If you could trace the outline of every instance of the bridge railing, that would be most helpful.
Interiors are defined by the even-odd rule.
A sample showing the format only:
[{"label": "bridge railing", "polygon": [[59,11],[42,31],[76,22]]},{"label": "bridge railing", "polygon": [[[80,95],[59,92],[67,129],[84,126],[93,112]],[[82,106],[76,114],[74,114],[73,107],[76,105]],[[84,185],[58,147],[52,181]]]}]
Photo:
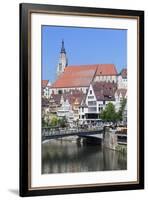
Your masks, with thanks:
[{"label": "bridge railing", "polygon": [[79,128],[77,129],[71,129],[73,130],[67,129],[59,129],[55,130],[53,129],[49,130],[48,128],[42,128],[42,136],[53,136],[60,135],[65,134],[63,135],[68,134],[66,135],[72,134],[85,133],[83,132],[87,133],[87,132],[89,133],[90,132],[103,130],[102,128],[98,128],[84,129]]}]

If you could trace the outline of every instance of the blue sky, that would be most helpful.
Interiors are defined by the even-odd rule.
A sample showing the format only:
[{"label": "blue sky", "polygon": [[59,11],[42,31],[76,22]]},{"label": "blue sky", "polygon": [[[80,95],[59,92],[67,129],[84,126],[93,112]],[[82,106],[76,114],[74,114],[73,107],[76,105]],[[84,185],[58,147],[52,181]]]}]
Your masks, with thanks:
[{"label": "blue sky", "polygon": [[42,79],[52,82],[56,79],[56,68],[58,64],[59,57],[61,48],[62,38],[64,41],[65,47],[68,59],[68,65],[94,64],[113,63],[116,67],[119,73],[122,68],[127,66],[127,30],[106,29],[90,28],[66,27],[46,26],[42,26]]}]

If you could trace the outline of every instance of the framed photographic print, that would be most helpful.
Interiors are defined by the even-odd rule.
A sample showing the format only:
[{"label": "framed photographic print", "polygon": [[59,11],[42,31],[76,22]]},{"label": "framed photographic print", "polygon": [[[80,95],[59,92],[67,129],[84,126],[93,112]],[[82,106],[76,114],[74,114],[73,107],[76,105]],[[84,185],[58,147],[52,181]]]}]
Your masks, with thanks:
[{"label": "framed photographic print", "polygon": [[144,189],[144,11],[125,10],[98,8],[29,4],[20,4],[20,195],[25,196],[46,195],[108,191],[139,189]]}]

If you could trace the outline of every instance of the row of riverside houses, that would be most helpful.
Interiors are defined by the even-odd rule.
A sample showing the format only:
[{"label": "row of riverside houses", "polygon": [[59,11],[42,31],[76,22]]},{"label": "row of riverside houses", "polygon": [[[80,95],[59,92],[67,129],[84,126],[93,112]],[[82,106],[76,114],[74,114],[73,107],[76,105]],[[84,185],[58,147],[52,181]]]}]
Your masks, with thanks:
[{"label": "row of riverside houses", "polygon": [[60,57],[57,69],[57,78],[53,84],[49,84],[48,80],[42,80],[42,114],[46,115],[47,117],[53,114],[59,117],[66,117],[70,123],[78,120],[82,121],[98,119],[101,112],[106,106],[110,101],[114,104],[117,111],[118,111],[120,107],[120,103],[123,98],[127,98],[127,70],[125,67],[118,75],[116,68],[114,64],[104,64],[86,65],[72,66],[68,66],[68,61],[65,50],[64,46],[64,42],[62,40],[62,46],[60,54]]}]

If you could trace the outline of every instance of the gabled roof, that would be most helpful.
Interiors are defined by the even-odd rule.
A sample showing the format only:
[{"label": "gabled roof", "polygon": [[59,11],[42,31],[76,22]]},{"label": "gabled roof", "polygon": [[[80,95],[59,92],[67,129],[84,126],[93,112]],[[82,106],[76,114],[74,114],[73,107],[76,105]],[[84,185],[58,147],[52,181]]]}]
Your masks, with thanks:
[{"label": "gabled roof", "polygon": [[71,103],[71,105],[75,102],[76,98],[80,104],[81,103],[83,99],[84,99],[86,95],[81,91],[77,90],[71,90],[71,91],[63,93],[64,94],[56,94],[52,93],[49,100],[51,103],[52,98],[56,104],[59,105],[60,105],[61,101],[61,98],[63,98],[65,102],[67,99],[70,105]]},{"label": "gabled roof", "polygon": [[42,107],[44,107],[44,108],[49,106],[49,100],[46,98],[42,98]]},{"label": "gabled roof", "polygon": [[110,75],[114,76],[112,75],[116,76],[117,75],[117,71],[116,68],[114,64],[99,64],[97,68],[96,76],[101,76]]},{"label": "gabled roof", "polygon": [[63,93],[62,95],[64,99],[64,100],[68,100],[70,104],[73,104],[75,101],[76,99],[79,103],[80,104],[85,96],[85,95],[82,91],[76,90],[72,90],[69,92]]},{"label": "gabled roof", "polygon": [[64,71],[58,78],[51,86],[51,88],[64,88],[81,87],[88,87],[93,80],[95,76],[110,75],[117,75],[117,71],[115,65],[113,64],[94,64],[92,65],[77,65],[67,66]]},{"label": "gabled roof", "polygon": [[77,87],[88,87],[93,79],[97,69],[97,65],[82,65],[78,66],[67,66],[65,69],[65,70],[59,77],[52,85],[51,87],[54,88],[68,88]]},{"label": "gabled roof", "polygon": [[61,94],[51,94],[49,101],[52,99],[53,99],[56,104],[59,105],[60,105],[61,98]]},{"label": "gabled roof", "polygon": [[117,88],[117,84],[116,83],[106,82],[94,82],[92,85],[95,95],[98,101],[100,100],[113,101],[114,99],[114,95]]}]

